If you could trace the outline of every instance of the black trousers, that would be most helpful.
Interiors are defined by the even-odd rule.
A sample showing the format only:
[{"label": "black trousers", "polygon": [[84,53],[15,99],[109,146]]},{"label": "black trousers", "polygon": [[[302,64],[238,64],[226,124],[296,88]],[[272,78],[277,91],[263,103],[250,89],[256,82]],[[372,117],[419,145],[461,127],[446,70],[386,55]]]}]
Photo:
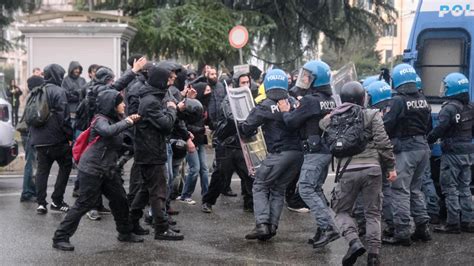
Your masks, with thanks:
[{"label": "black trousers", "polygon": [[215,204],[217,199],[227,186],[227,182],[232,176],[235,171],[239,177],[240,177],[244,184],[242,193],[244,198],[244,207],[253,208],[253,200],[252,193],[253,179],[248,174],[248,170],[241,149],[224,147],[218,147],[216,150],[216,166],[211,176],[211,179],[208,191],[203,197],[202,202],[213,205]]},{"label": "black trousers", "polygon": [[67,212],[66,216],[59,226],[54,235],[53,240],[54,242],[69,241],[69,239],[76,231],[83,215],[96,206],[99,197],[103,194],[109,201],[109,205],[116,224],[116,229],[119,233],[126,234],[130,233],[132,229],[128,219],[129,210],[125,191],[123,187],[121,178],[117,175],[111,176],[100,176],[92,175],[79,171],[78,176],[80,180],[80,195],[71,209]]},{"label": "black trousers", "polygon": [[53,193],[51,198],[55,204],[61,204],[64,198],[64,194],[72,167],[72,153],[71,148],[67,143],[49,146],[36,147],[37,153],[37,169],[36,182],[37,200],[39,205],[46,205],[47,187],[48,179],[52,165],[55,161],[59,164],[59,169]]},{"label": "black trousers", "polygon": [[166,165],[155,165],[141,164],[139,165],[141,177],[143,183],[140,185],[140,189],[132,202],[130,214],[130,220],[132,224],[138,223],[140,218],[143,216],[143,210],[149,202],[150,203],[153,217],[155,224],[155,232],[159,233],[168,230],[168,219],[163,210],[164,210],[167,193],[167,180],[168,178]]},{"label": "black trousers", "polygon": [[139,192],[142,182],[139,165],[134,162],[133,163],[130,171],[129,188],[129,194],[128,192],[127,197],[130,207],[137,193]]}]

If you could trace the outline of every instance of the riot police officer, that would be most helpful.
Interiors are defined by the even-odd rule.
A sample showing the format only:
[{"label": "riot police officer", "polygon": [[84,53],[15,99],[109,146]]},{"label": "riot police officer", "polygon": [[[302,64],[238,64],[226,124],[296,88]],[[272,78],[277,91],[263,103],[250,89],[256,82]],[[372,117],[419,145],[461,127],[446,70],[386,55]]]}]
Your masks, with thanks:
[{"label": "riot police officer", "polygon": [[245,137],[252,137],[261,125],[269,154],[257,170],[256,176],[253,187],[253,201],[256,226],[254,230],[245,236],[246,239],[254,239],[265,240],[275,236],[280,217],[284,204],[284,197],[286,188],[288,184],[298,172],[303,161],[303,154],[301,151],[300,139],[297,132],[288,128],[283,121],[283,115],[282,111],[290,111],[290,106],[288,99],[288,78],[283,70],[275,69],[268,72],[264,81],[264,85],[267,98],[253,109],[252,109],[247,118],[239,127],[241,134]]},{"label": "riot police officer", "polygon": [[318,228],[314,237],[311,241],[314,248],[322,247],[335,240],[340,237],[330,213],[326,198],[325,198],[322,187],[327,177],[329,165],[332,157],[328,148],[322,143],[321,138],[322,131],[319,127],[319,121],[336,107],[336,103],[332,97],[332,89],[330,85],[331,75],[330,67],[323,61],[315,60],[306,63],[300,71],[296,86],[307,91],[304,97],[301,98],[299,105],[295,110],[283,114],[283,119],[286,125],[291,129],[299,129],[303,143],[304,161],[301,170],[299,182],[300,196],[309,207],[316,220]]},{"label": "riot police officer", "polygon": [[428,142],[433,143],[440,137],[442,146],[440,182],[442,192],[445,196],[445,200],[447,209],[447,220],[446,225],[437,226],[434,230],[435,232],[457,234],[464,232],[474,233],[473,216],[473,205],[470,188],[471,178],[471,167],[473,160],[474,145],[472,143],[472,129],[474,120],[474,106],[469,101],[469,81],[462,73],[451,73],[444,78],[443,95],[448,100],[443,105],[439,113],[439,124],[432,130],[428,136]]},{"label": "riot police officer", "polygon": [[[398,92],[392,99],[390,110],[384,115],[384,124],[387,132],[392,141],[396,158],[396,167],[398,178],[391,186],[392,198],[392,208],[394,220],[394,236],[384,236],[383,242],[388,244],[410,246],[412,240],[430,241],[431,237],[428,224],[430,218],[427,213],[424,197],[421,191],[422,177],[429,163],[430,151],[426,138],[431,117],[431,108],[424,95],[420,93],[416,87],[416,73],[413,67],[407,64],[399,64],[392,70],[392,87]],[[416,225],[415,233],[411,236],[410,225],[410,215],[412,216]]]}]

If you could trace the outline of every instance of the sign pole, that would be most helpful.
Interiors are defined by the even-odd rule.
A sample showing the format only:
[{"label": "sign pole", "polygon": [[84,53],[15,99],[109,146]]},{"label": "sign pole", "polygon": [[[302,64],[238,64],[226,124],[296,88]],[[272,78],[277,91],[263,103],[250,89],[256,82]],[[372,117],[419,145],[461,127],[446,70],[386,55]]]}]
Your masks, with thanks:
[{"label": "sign pole", "polygon": [[240,48],[238,49],[239,53],[239,58],[241,66],[243,63],[243,58],[242,49]]}]

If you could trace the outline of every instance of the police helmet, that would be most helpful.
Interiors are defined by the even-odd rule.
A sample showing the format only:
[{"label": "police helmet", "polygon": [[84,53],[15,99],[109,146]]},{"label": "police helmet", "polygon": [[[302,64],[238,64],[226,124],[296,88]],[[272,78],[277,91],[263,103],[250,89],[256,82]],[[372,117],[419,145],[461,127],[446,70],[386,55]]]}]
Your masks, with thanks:
[{"label": "police helmet", "polygon": [[368,94],[370,99],[369,100],[369,105],[372,106],[383,101],[391,99],[392,94],[390,85],[384,81],[375,81],[368,86],[367,91]]},{"label": "police helmet", "polygon": [[401,86],[408,83],[415,83],[416,85],[416,80],[417,74],[415,70],[412,66],[408,64],[403,63],[398,65],[393,68],[391,78],[392,76],[392,88],[397,89]]},{"label": "police helmet", "polygon": [[416,86],[417,90],[422,90],[422,81],[420,77],[419,76],[418,74],[416,77]]},{"label": "police helmet", "polygon": [[288,79],[287,75],[283,70],[277,69],[272,69],[265,75],[264,84],[265,92],[267,92],[271,90],[279,89],[287,91],[288,89]]},{"label": "police helmet", "polygon": [[296,86],[304,89],[308,89],[312,87],[318,87],[330,84],[331,80],[331,70],[328,64],[322,61],[318,60],[314,60],[308,62],[303,66],[298,75],[298,78],[296,82]]},{"label": "police helmet", "polygon": [[363,88],[366,90],[367,90],[370,84],[374,82],[379,80],[379,75],[372,75],[374,76],[369,76],[364,79],[362,83]]},{"label": "police helmet", "polygon": [[465,75],[460,73],[455,72],[449,74],[443,79],[443,83],[442,94],[441,96],[448,97],[456,95],[463,93],[469,92],[469,81]]},{"label": "police helmet", "polygon": [[340,96],[342,103],[347,102],[356,104],[362,106],[364,105],[365,95],[365,91],[360,83],[356,81],[352,81],[343,85],[341,89]]}]

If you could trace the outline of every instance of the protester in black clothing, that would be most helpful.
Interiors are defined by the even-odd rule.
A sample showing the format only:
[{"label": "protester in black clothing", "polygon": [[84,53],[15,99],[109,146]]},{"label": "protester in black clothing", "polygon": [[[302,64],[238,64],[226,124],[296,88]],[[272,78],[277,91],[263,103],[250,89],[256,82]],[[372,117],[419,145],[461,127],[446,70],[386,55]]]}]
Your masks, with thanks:
[{"label": "protester in black clothing", "polygon": [[8,99],[12,106],[12,117],[13,123],[12,121],[13,126],[16,126],[18,122],[19,118],[18,119],[18,114],[20,103],[20,97],[22,94],[22,90],[16,84],[16,82],[13,78],[10,83],[10,86],[7,92]]},{"label": "protester in black clothing", "polygon": [[47,209],[46,194],[48,177],[53,163],[56,161],[59,165],[59,171],[57,177],[54,191],[52,195],[53,202],[50,209],[60,211],[67,212],[70,208],[63,200],[65,191],[72,165],[72,156],[70,143],[72,140],[72,130],[70,120],[70,114],[65,90],[60,87],[65,71],[60,65],[52,64],[45,67],[44,74],[45,86],[48,98],[48,102],[50,110],[50,117],[44,126],[37,127],[30,127],[31,143],[37,150],[37,157],[38,167],[36,179],[36,185],[38,206],[37,211],[38,214],[47,214]]},{"label": "protester in black clothing", "polygon": [[147,84],[141,89],[140,102],[138,113],[142,118],[135,130],[135,163],[139,165],[141,176],[143,182],[138,193],[131,204],[130,220],[135,228],[140,228],[139,221],[143,214],[143,210],[149,202],[151,205],[153,218],[155,222],[155,239],[168,240],[180,240],[184,239],[183,235],[176,233],[169,229],[168,220],[163,211],[165,205],[167,185],[167,173],[166,164],[167,160],[166,139],[172,131],[176,118],[177,108],[176,103],[171,100],[164,102],[168,87],[173,84],[176,77],[175,70],[175,65],[171,64],[159,66],[154,66],[149,70]]},{"label": "protester in black clothing", "polygon": [[69,110],[71,114],[71,120],[73,128],[75,123],[75,116],[77,107],[82,99],[81,94],[82,89],[86,83],[85,79],[81,76],[83,68],[77,61],[71,61],[68,70],[68,74],[63,80],[61,86],[66,90],[66,94],[69,107]]},{"label": "protester in black clothing", "polygon": [[95,206],[102,193],[109,199],[109,204],[116,223],[116,228],[119,233],[118,240],[124,242],[143,242],[143,238],[136,236],[135,233],[142,234],[147,234],[144,230],[137,232],[136,228],[132,228],[128,219],[128,214],[129,210],[125,191],[122,185],[122,181],[116,170],[116,162],[118,159],[118,151],[122,148],[123,140],[122,132],[131,126],[141,118],[137,115],[133,115],[121,120],[126,108],[122,97],[119,92],[112,90],[107,90],[99,94],[97,99],[98,105],[98,112],[92,125],[89,141],[91,141],[98,137],[97,141],[84,151],[81,157],[78,167],[79,171],[78,176],[81,184],[79,197],[57,229],[53,238],[53,248],[68,251],[74,250],[74,246],[70,244],[69,240],[75,232],[83,215]]}]

